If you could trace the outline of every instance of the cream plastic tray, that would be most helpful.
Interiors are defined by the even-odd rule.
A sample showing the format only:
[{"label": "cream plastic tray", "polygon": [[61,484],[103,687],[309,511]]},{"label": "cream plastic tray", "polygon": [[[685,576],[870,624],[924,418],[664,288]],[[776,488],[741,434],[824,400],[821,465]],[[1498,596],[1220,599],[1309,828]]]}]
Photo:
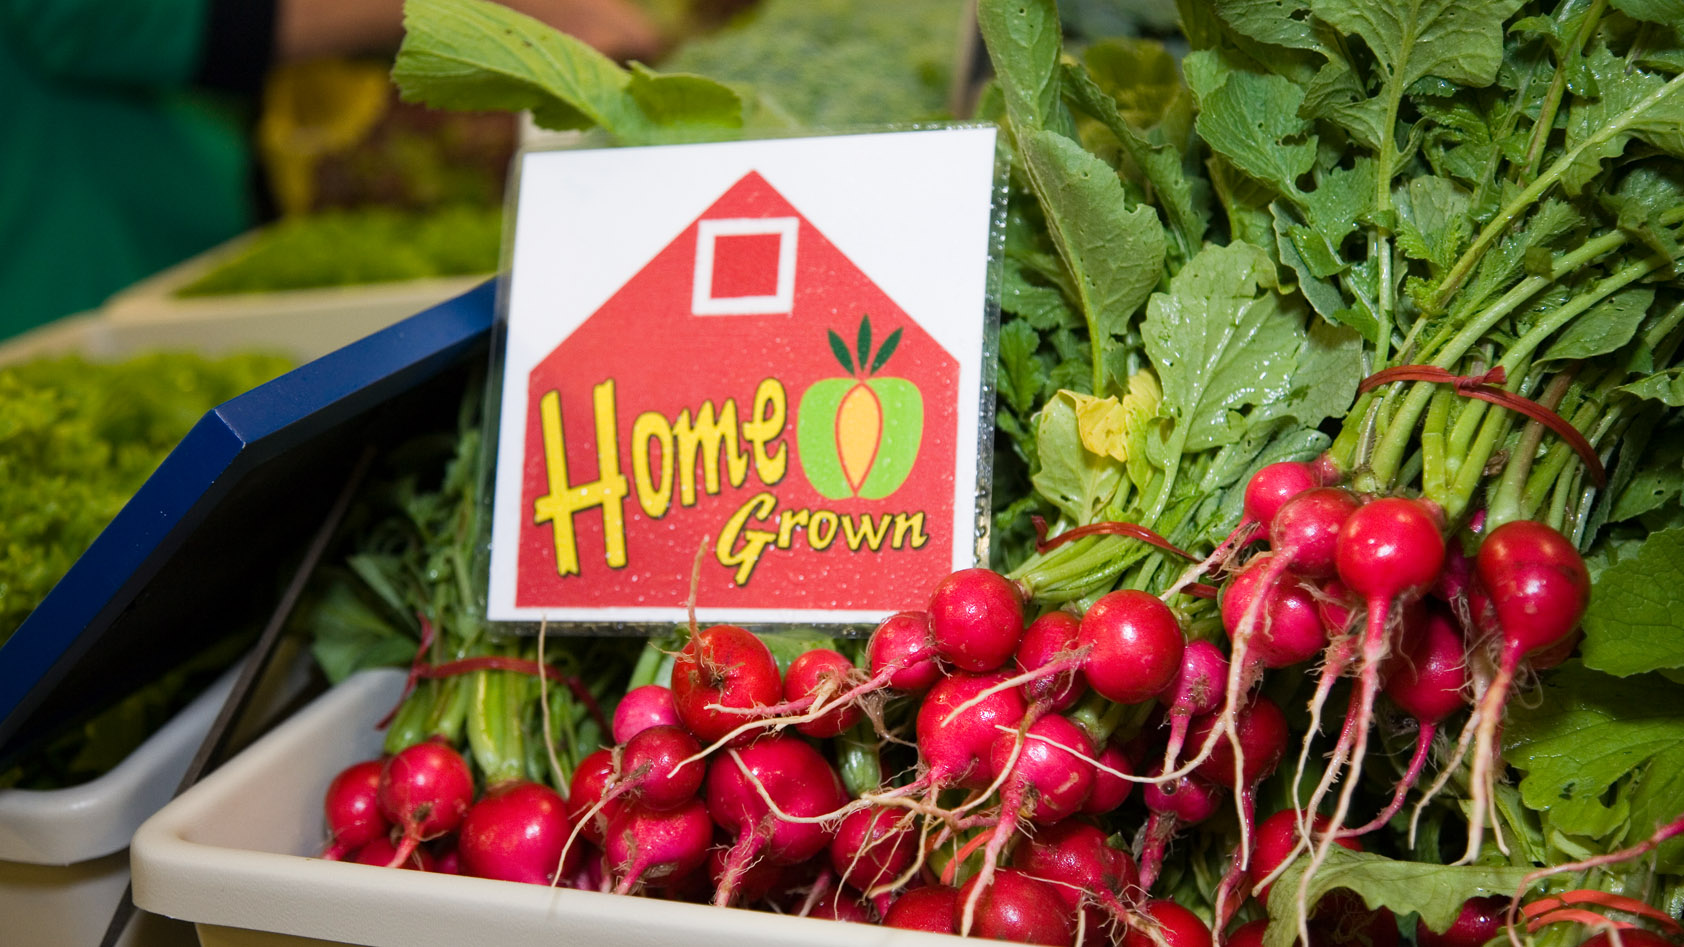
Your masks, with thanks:
[{"label": "cream plastic tray", "polygon": [[398,699],[405,677],[400,671],[378,671],[357,675],[328,693],[148,820],[138,832],[131,850],[137,903],[146,910],[195,922],[206,947],[246,947],[334,943],[403,947],[419,944],[496,944],[500,947],[548,947],[569,944],[615,947],[680,944],[686,947],[788,947],[795,944],[835,947],[953,944],[947,936],[699,905],[324,861],[309,856],[323,845],[322,793],[334,774],[350,763],[378,755],[382,739],[372,726]]}]

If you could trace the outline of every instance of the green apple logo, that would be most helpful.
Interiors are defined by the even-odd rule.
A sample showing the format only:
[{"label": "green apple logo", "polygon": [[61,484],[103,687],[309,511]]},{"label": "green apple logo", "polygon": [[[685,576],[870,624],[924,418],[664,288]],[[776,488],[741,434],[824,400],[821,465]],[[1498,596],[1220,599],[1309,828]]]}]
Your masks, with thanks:
[{"label": "green apple logo", "polygon": [[811,486],[826,499],[862,498],[879,499],[889,496],[902,485],[914,464],[922,438],[923,404],[919,388],[907,378],[872,377],[888,360],[900,342],[901,330],[892,331],[872,358],[869,315],[861,319],[856,338],[858,370],[845,342],[833,329],[828,332],[831,350],[850,377],[826,378],[811,385],[802,396],[797,419],[797,444],[804,473]]}]

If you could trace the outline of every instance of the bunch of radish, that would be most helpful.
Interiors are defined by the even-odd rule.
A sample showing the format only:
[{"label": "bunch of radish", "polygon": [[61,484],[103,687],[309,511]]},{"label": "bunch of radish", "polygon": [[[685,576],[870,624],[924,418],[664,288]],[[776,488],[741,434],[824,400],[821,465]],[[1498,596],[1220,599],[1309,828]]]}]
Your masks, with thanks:
[{"label": "bunch of radish", "polygon": [[[669,685],[639,686],[617,701],[611,745],[586,756],[557,790],[526,781],[476,788],[468,763],[433,740],[344,771],[328,790],[329,858],[670,898],[1033,943],[1120,943],[1198,947],[1225,933],[1243,942],[1249,900],[1267,894],[1286,865],[1304,853],[1312,866],[1398,816],[1427,767],[1435,734],[1463,713],[1460,754],[1439,773],[1467,764],[1474,803],[1468,852],[1479,851],[1504,704],[1524,661],[1558,660],[1589,595],[1584,566],[1569,542],[1540,524],[1517,520],[1482,534],[1468,556],[1429,503],[1402,497],[1365,497],[1323,482],[1313,466],[1277,463],[1253,476],[1241,527],[1190,575],[1218,579],[1221,639],[1170,606],[1189,577],[1162,595],[1126,588],[1102,595],[1084,610],[1036,609],[1024,586],[986,568],[953,572],[918,607],[886,617],[853,660],[837,650],[815,647],[781,665],[761,638],[733,625],[694,628],[673,661]],[[1189,828],[1220,818],[1238,828],[1208,923],[1166,898],[1166,859]],[[1356,793],[1382,696],[1418,722],[1416,751],[1385,805],[1363,812]],[[1296,803],[1257,824],[1257,791],[1293,749],[1287,711],[1262,687],[1270,670],[1317,667],[1292,783]],[[1335,684],[1349,678],[1349,701],[1322,776],[1311,788],[1302,777]],[[885,775],[864,786],[842,777],[861,735]],[[1346,904],[1337,913],[1385,928],[1391,917]],[[1305,938],[1333,909],[1301,904]]]}]

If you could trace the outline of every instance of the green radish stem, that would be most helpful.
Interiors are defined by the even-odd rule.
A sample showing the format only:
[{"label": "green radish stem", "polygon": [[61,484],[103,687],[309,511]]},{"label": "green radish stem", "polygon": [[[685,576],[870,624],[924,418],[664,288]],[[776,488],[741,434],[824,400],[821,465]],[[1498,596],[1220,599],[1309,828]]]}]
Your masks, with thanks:
[{"label": "green radish stem", "polygon": [[[1566,88],[1568,66],[1580,56],[1585,45],[1594,33],[1607,6],[1607,0],[1593,0],[1591,8],[1586,14],[1569,47],[1562,50],[1549,88],[1540,106],[1537,119],[1533,127],[1519,181],[1530,179],[1537,173]],[[1572,6],[1564,4],[1563,13],[1567,13]]]},{"label": "green radish stem", "polygon": [[[1511,452],[1503,473],[1487,504],[1487,528],[1494,528],[1522,516],[1521,505],[1522,494],[1543,438],[1545,425],[1532,419],[1523,428],[1519,440]],[[1555,375],[1539,399],[1540,404],[1553,410],[1560,404],[1573,380],[1573,371],[1568,371]]]}]

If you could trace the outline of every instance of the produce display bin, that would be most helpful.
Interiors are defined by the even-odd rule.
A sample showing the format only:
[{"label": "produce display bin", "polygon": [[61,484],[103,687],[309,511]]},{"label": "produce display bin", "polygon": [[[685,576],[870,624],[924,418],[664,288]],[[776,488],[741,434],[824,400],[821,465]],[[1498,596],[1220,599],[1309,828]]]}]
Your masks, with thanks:
[{"label": "produce display bin", "polygon": [[346,765],[379,755],[383,737],[373,726],[401,697],[406,674],[395,669],[359,673],[330,691],[153,816],[138,830],[131,850],[136,902],[146,910],[195,923],[204,947],[272,947],[334,943],[402,947],[418,944],[497,944],[503,947],[552,947],[559,944],[625,947],[680,943],[688,947],[786,947],[793,944],[840,947],[941,945],[952,940],[940,935],[702,905],[344,863],[313,858],[326,841],[321,800],[329,781]]},{"label": "produce display bin", "polygon": [[[98,944],[129,880],[128,845],[138,825],[170,800],[238,679],[239,665],[230,668],[111,771],[96,779],[74,787],[45,791],[0,789],[0,918],[6,918],[4,943],[21,947]],[[270,686],[256,695],[247,721],[260,721],[308,687],[311,669],[300,653],[287,662],[286,672],[270,678]],[[168,947],[194,943],[191,927],[151,915],[140,915],[118,943],[131,947]]]},{"label": "produce display bin", "polygon": [[101,351],[117,354],[152,348],[188,348],[212,354],[256,348],[311,359],[325,354],[462,293],[485,281],[490,274],[323,288],[179,298],[175,292],[242,253],[256,233],[243,235],[139,282],[112,297],[99,311],[94,342]]}]

